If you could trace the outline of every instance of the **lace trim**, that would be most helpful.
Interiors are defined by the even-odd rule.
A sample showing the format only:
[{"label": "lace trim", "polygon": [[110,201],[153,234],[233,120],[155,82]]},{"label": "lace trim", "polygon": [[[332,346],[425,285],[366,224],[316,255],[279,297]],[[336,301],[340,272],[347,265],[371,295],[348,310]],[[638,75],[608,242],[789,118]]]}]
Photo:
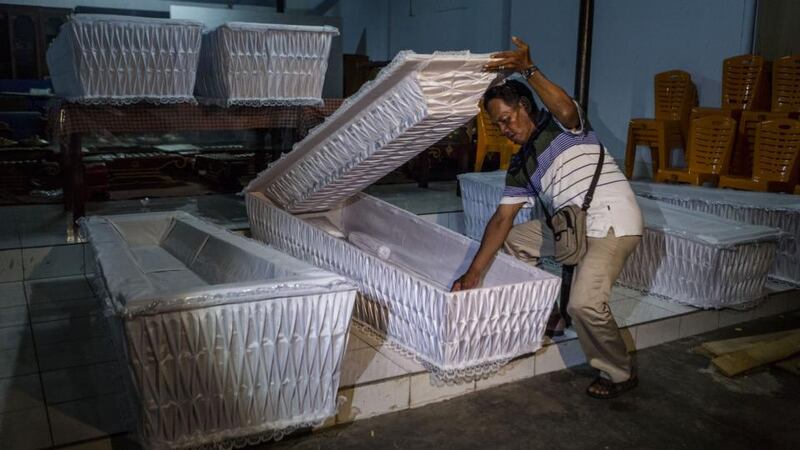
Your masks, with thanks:
[{"label": "lace trim", "polygon": [[[626,288],[647,296],[654,297],[667,302],[675,304],[679,304],[685,306],[690,306],[699,309],[704,309],[676,298],[661,294],[651,292],[645,289],[634,287],[618,281],[613,285]],[[754,308],[761,304],[766,299],[766,295],[763,295],[756,299],[735,304],[730,305],[726,305],[722,308],[713,308],[716,309],[723,309],[746,310]]]},{"label": "lace trim", "polygon": [[493,360],[459,368],[445,369],[424,358],[416,352],[383,333],[379,332],[363,321],[353,318],[351,326],[355,328],[360,332],[374,339],[384,341],[389,348],[407,358],[413,360],[421,365],[430,373],[431,381],[434,386],[441,387],[447,385],[456,385],[486,379],[500,371],[513,357],[501,357]]},{"label": "lace trim", "polygon": [[793,288],[795,289],[800,288],[800,281],[796,281],[778,277],[772,274],[768,274],[768,280],[772,283],[781,286],[789,288]]},{"label": "lace trim", "polygon": [[143,96],[131,96],[109,97],[65,97],[63,100],[70,103],[76,103],[84,105],[111,105],[118,106],[129,105],[139,103],[162,104],[175,104],[184,103],[197,104],[197,100],[191,96],[165,96],[145,95]]},{"label": "lace trim", "polygon": [[255,107],[278,106],[319,106],[325,104],[321,98],[310,97],[288,98],[240,98],[236,99],[232,98],[222,98],[198,97],[197,101],[202,104],[207,105],[211,105],[223,107],[240,106]]}]

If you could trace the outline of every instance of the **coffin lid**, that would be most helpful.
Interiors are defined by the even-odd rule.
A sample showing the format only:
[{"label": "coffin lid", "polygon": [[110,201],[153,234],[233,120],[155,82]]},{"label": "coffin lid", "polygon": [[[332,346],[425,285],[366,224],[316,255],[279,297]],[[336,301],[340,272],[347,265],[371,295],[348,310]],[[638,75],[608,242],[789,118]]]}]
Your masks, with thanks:
[{"label": "coffin lid", "polygon": [[339,36],[339,30],[335,27],[327,25],[321,26],[299,25],[283,24],[261,23],[239,22],[226,22],[218,28],[228,28],[232,30],[255,31],[259,32],[272,30],[281,31],[309,32],[331,34],[335,36]]},{"label": "coffin lid", "polygon": [[741,244],[764,241],[775,241],[785,234],[779,229],[765,226],[747,224],[691,210],[661,201],[637,197],[637,201],[643,214],[646,228],[674,235],[715,247],[722,248],[734,247]]},{"label": "coffin lid", "polygon": [[186,19],[175,19],[157,18],[130,16],[102,14],[75,14],[70,17],[70,22],[90,24],[101,23],[108,23],[131,24],[155,26],[174,25],[198,27],[203,28],[204,24],[198,21]]},{"label": "coffin lid", "polygon": [[292,213],[327,210],[334,207],[431,146],[478,113],[478,102],[484,91],[498,75],[481,71],[490,55],[459,52],[424,54],[405,51],[398,54],[390,64],[380,72],[375,80],[366,84],[323,123],[312,130],[306,138],[295,145],[294,149],[262,172],[245,188],[245,192],[261,192],[274,203]]}]

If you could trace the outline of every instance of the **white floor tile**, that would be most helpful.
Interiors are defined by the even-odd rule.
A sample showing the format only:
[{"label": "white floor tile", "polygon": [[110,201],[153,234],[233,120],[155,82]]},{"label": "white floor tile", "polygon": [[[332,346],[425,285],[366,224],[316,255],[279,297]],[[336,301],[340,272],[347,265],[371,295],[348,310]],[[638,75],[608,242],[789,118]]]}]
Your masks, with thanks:
[{"label": "white floor tile", "polygon": [[48,420],[46,411],[44,407],[39,407],[4,414],[0,414],[0,442],[3,448],[19,450],[46,448],[52,446],[48,424]]},{"label": "white floor tile", "polygon": [[8,307],[0,309],[0,328],[7,327],[24,325],[28,324],[28,307],[23,305],[24,306],[18,306]]},{"label": "white floor tile", "polygon": [[89,283],[83,274],[80,275],[27,281],[25,283],[28,301],[31,304],[54,301],[77,299],[89,297],[94,295]]},{"label": "white floor tile", "polygon": [[410,377],[403,377],[392,380],[339,390],[339,395],[344,397],[344,401],[341,405],[336,419],[338,424],[347,423],[356,420],[409,408]]},{"label": "white floor tile", "polygon": [[364,348],[346,353],[343,359],[340,386],[346,387],[406,375],[407,372],[387,358],[379,353],[374,348]]},{"label": "white floor tile", "polygon": [[49,405],[103,395],[123,392],[123,373],[124,367],[118,362],[103,363],[44,372],[41,375],[46,400]]},{"label": "white floor tile", "polygon": [[112,340],[105,338],[84,341],[68,342],[47,345],[37,346],[39,365],[42,371],[54,370],[78,366],[114,361],[118,359],[113,347]]},{"label": "white floor tile", "polygon": [[0,379],[0,414],[27,409],[44,406],[42,394],[41,385],[38,374],[33,374],[29,375]]},{"label": "white floor tile", "polygon": [[719,324],[719,312],[715,310],[704,310],[680,316],[679,337],[683,338],[684,337],[700,334],[717,329]]},{"label": "white floor tile", "polygon": [[95,273],[96,266],[95,255],[94,251],[92,246],[88,244],[83,244],[84,258],[84,274],[91,274]]},{"label": "white floor tile", "polygon": [[101,315],[90,315],[90,316],[34,323],[32,328],[37,345],[42,345],[55,344],[63,342],[81,341],[109,336],[110,334],[106,318]]},{"label": "white floor tile", "polygon": [[642,349],[668,342],[678,339],[680,330],[680,318],[676,317],[665,319],[636,326],[636,336],[635,340],[637,349]]},{"label": "white floor tile", "polygon": [[410,377],[410,407],[413,408],[459,396],[475,390],[475,381],[458,384],[447,384],[435,383],[429,373],[420,373]]},{"label": "white floor tile", "polygon": [[492,387],[528,378],[533,377],[535,373],[535,361],[536,359],[534,355],[526,355],[511,361],[500,369],[498,373],[492,375],[487,378],[476,381],[476,389],[478,390]]},{"label": "white floor tile", "polygon": [[578,340],[571,340],[546,346],[536,352],[535,370],[535,374],[538,375],[564,369],[585,363],[586,360]]},{"label": "white floor tile", "polygon": [[5,350],[15,350],[23,346],[33,346],[33,340],[30,326],[26,324],[18,326],[0,328],[0,351]]},{"label": "white floor tile", "polygon": [[123,395],[114,394],[58,404],[48,406],[54,445],[61,445],[73,442],[96,438],[126,431],[127,426],[123,422],[123,416],[122,412],[126,401]]},{"label": "white floor tile", "polygon": [[60,277],[75,275],[82,275],[84,271],[83,265],[84,261],[83,250],[82,245],[75,244],[73,245],[64,245],[48,247],[26,248],[23,249],[23,260],[25,279],[29,280],[34,279]]},{"label": "white floor tile", "polygon": [[15,282],[10,282],[0,283],[0,308],[25,305],[26,303],[23,283],[20,281]]},{"label": "white floor tile", "polygon": [[412,359],[396,350],[388,343],[384,341],[377,345],[373,345],[381,355],[387,358],[410,374],[420,373],[428,371],[420,363],[413,359]]},{"label": "white floor tile", "polygon": [[633,298],[627,298],[610,303],[611,310],[619,326],[629,326],[661,319],[675,315],[675,313],[639,299]]},{"label": "white floor tile", "polygon": [[370,345],[361,338],[352,330],[350,330],[348,338],[348,342],[346,350],[347,352],[361,349],[370,347]]},{"label": "white floor tile", "polygon": [[102,309],[99,302],[95,297],[80,299],[68,300],[40,303],[33,305],[29,308],[32,323],[38,323],[50,321],[75,319],[100,314]]},{"label": "white floor tile", "polygon": [[719,311],[719,326],[720,328],[741,323],[747,321],[754,320],[758,317],[755,309],[752,309],[741,311],[730,309],[724,309]]},{"label": "white floor tile", "polygon": [[22,249],[13,249],[11,250],[0,250],[0,282],[19,281],[23,279],[23,274]]},{"label": "white floor tile", "polygon": [[39,371],[36,360],[36,354],[32,345],[26,345],[18,348],[0,351],[0,378],[19,376],[37,373]]},{"label": "white floor tile", "polygon": [[641,302],[642,301],[672,312],[678,314],[683,314],[699,310],[698,308],[682,304],[657,297],[649,295],[644,295],[640,297]]}]

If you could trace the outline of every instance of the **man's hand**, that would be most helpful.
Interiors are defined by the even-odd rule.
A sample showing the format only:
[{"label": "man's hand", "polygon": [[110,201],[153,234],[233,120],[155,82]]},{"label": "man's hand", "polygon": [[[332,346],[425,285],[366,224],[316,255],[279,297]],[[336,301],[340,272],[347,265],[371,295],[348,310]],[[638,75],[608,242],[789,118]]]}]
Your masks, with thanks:
[{"label": "man's hand", "polygon": [[511,38],[517,49],[513,50],[494,53],[490,56],[491,60],[484,67],[484,71],[502,71],[521,72],[533,66],[529,51],[529,46],[516,36]]},{"label": "man's hand", "polygon": [[468,271],[465,273],[455,281],[451,289],[451,293],[452,292],[463,290],[472,289],[478,286],[480,282],[480,276],[474,272]]}]

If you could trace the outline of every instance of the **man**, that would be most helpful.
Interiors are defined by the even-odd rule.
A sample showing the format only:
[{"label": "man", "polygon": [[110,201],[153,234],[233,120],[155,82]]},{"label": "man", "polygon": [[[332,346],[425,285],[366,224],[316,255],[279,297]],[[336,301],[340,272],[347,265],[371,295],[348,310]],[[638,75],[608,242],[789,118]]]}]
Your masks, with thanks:
[{"label": "man", "polygon": [[599,375],[589,386],[586,393],[597,398],[613,398],[636,386],[638,379],[625,345],[608,305],[611,289],[626,260],[640,241],[643,227],[641,213],[627,180],[584,119],[579,107],[564,90],[547,79],[532,62],[527,44],[514,36],[515,50],[494,54],[484,70],[521,72],[545,105],[546,110],[539,110],[529,90],[520,81],[508,80],[487,90],[483,99],[485,109],[504,135],[522,147],[512,160],[507,176],[503,199],[486,227],[479,250],[467,271],[453,284],[453,291],[477,287],[500,247],[522,260],[536,266],[541,256],[552,254],[552,234],[538,219],[512,227],[514,218],[523,206],[535,204],[537,198],[552,213],[569,204],[582,205],[597,165],[600,152],[605,152],[605,160],[592,202],[587,212],[587,253],[577,266],[571,290],[568,311],[573,320],[582,347],[590,365],[599,370]]}]

